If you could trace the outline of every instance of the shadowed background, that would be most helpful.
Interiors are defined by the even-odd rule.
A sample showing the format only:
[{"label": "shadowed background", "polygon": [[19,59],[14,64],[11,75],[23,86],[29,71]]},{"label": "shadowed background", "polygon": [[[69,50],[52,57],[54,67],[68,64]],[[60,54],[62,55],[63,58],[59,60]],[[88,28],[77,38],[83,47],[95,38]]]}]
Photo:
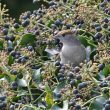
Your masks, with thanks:
[{"label": "shadowed background", "polygon": [[41,5],[42,4],[46,5],[46,6],[48,5],[44,2],[42,1],[44,0],[40,0],[40,2],[34,3],[33,4],[33,0],[0,0],[0,1],[2,4],[6,4],[8,9],[9,9],[9,12],[8,12],[11,17],[14,18],[18,19],[21,13],[25,12],[26,11],[30,11],[37,10]]}]

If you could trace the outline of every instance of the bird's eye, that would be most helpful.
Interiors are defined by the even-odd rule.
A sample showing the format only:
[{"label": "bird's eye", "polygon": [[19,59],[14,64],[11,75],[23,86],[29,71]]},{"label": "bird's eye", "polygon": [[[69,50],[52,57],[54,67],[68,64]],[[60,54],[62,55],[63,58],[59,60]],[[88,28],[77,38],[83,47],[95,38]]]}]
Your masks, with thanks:
[{"label": "bird's eye", "polygon": [[65,34],[62,34],[63,37],[65,37]]}]

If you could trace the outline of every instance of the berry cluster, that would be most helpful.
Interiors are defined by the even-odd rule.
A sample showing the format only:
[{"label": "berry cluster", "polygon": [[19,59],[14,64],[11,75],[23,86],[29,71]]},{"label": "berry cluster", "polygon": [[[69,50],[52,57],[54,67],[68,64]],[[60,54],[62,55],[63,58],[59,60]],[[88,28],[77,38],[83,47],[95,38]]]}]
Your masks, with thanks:
[{"label": "berry cluster", "polygon": [[[32,11],[34,12],[28,11],[21,14],[18,22],[6,16],[4,9],[0,11],[4,14],[0,14],[1,19],[0,20],[0,72],[0,110],[13,110],[17,109],[24,110],[39,110],[43,109],[48,110],[50,109],[55,110],[63,109],[68,110],[94,110],[92,109],[102,110],[100,109],[108,110],[110,109],[109,98],[110,65],[110,25],[109,27],[110,21],[110,8],[109,10],[110,0],[99,1],[94,0],[85,2],[80,0],[69,1],[65,0],[56,2],[53,0],[51,1],[46,1],[49,7],[42,6],[37,10]],[[89,58],[75,67],[68,64],[61,64],[58,54],[53,56],[44,51],[48,48],[51,49],[55,48],[61,50],[63,46],[59,39],[55,40],[51,37],[55,35],[60,31],[65,29],[71,29],[69,30],[77,29],[77,37],[85,47],[90,47],[90,54]],[[41,2],[40,1],[34,0],[33,3]],[[4,90],[4,95],[3,93],[1,90]]]}]

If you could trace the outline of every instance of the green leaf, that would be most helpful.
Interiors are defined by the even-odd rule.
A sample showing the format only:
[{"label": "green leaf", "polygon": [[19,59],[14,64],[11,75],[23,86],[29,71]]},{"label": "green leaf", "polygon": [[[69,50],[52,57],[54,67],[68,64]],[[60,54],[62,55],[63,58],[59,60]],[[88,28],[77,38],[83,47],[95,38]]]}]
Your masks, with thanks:
[{"label": "green leaf", "polygon": [[26,34],[24,34],[19,41],[19,44],[23,46],[26,46],[27,44],[34,45],[34,43],[36,40],[36,36],[30,33]]},{"label": "green leaf", "polygon": [[102,96],[99,97],[93,100],[89,108],[89,110],[103,110],[103,104],[106,100],[106,98]]},{"label": "green leaf", "polygon": [[46,45],[39,45],[41,46],[36,48],[36,52],[41,56],[44,56],[48,54],[45,52]]},{"label": "green leaf", "polygon": [[4,78],[5,76],[5,74],[1,74],[0,72],[0,79]]},{"label": "green leaf", "polygon": [[68,110],[68,100],[64,100],[66,101],[63,101],[63,106],[62,110]]},{"label": "green leaf", "polygon": [[17,79],[17,83],[19,87],[27,87],[27,83],[25,79],[24,81],[23,77],[22,79]]},{"label": "green leaf", "polygon": [[51,24],[55,22],[53,20],[49,20],[47,24],[48,27],[51,27]]},{"label": "green leaf", "polygon": [[66,101],[63,101],[63,108],[61,108],[56,104],[53,106],[51,110],[68,110],[68,100],[64,100]]},{"label": "green leaf", "polygon": [[53,98],[53,94],[51,92],[47,92],[49,93],[46,93],[46,95],[45,99],[47,104],[48,104],[48,108],[52,108],[51,107],[54,103]]},{"label": "green leaf", "polygon": [[93,56],[96,55],[96,50],[93,50],[90,54],[90,58],[91,60],[95,57]]},{"label": "green leaf", "polygon": [[42,79],[41,71],[41,67],[40,69],[34,70],[33,77],[33,79],[37,85],[41,83]]},{"label": "green leaf", "polygon": [[82,44],[86,47],[88,46],[88,44],[87,39],[83,36],[79,36],[79,39]]},{"label": "green leaf", "polygon": [[24,31],[24,27],[20,27],[17,29],[15,29],[19,32],[23,32]]},{"label": "green leaf", "polygon": [[88,38],[90,37],[80,35],[79,38],[80,41],[85,47],[90,46],[92,48],[96,47],[96,45],[94,41],[92,40],[90,39],[92,38]]},{"label": "green leaf", "polygon": [[103,75],[103,71],[101,71],[97,74],[96,78],[99,80],[104,80],[105,78],[104,73]]},{"label": "green leaf", "polygon": [[45,104],[44,104],[40,102],[38,102],[38,104],[39,110],[41,108],[45,109],[46,108]]},{"label": "green leaf", "polygon": [[3,48],[3,41],[4,40],[0,39],[0,50],[4,49]]},{"label": "green leaf", "polygon": [[14,58],[10,55],[9,54],[8,61],[8,65],[11,66],[11,64],[15,63],[14,62]]},{"label": "green leaf", "polygon": [[8,82],[12,82],[15,81],[16,77],[15,75],[10,75],[12,74],[8,75],[10,74],[5,74],[5,78]]},{"label": "green leaf", "polygon": [[61,110],[61,109],[56,103],[52,108],[51,110]]},{"label": "green leaf", "polygon": [[97,46],[96,45],[93,40],[87,40],[89,47],[90,45],[92,49],[93,48]]},{"label": "green leaf", "polygon": [[29,92],[28,91],[24,90],[19,90],[17,95],[18,97],[24,95],[25,95]]},{"label": "green leaf", "polygon": [[103,72],[106,78],[109,74],[110,76],[110,64],[108,65],[106,65],[103,70]]},{"label": "green leaf", "polygon": [[48,85],[47,83],[45,87],[46,94],[45,98],[47,105],[48,103],[48,108],[50,109],[54,103],[53,99],[53,95],[52,91]]},{"label": "green leaf", "polygon": [[55,88],[53,92],[58,93],[61,89],[65,87],[66,81],[62,81],[62,82],[58,84],[56,88]]}]

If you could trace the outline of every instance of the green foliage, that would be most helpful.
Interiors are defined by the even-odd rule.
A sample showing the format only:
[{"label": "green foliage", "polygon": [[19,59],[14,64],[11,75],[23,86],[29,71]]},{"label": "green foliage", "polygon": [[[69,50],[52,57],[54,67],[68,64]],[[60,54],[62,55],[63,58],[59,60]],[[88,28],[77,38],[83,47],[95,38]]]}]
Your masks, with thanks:
[{"label": "green foliage", "polygon": [[[45,8],[42,5],[42,8],[33,12],[28,11],[24,13],[20,16],[20,24],[4,16],[6,11],[1,9],[0,18],[0,81],[0,94],[3,94],[0,97],[0,109],[2,109],[2,105],[5,106],[3,109],[11,108],[23,110],[25,109],[32,110],[81,110],[85,107],[87,107],[87,110],[105,110],[105,108],[108,103],[110,90],[109,91],[110,75],[110,34],[110,30],[109,21],[110,23],[109,15],[110,10],[106,12],[104,10],[109,9],[110,2],[106,1],[106,3],[99,0],[88,1],[82,0],[74,1],[73,0],[66,1],[63,1],[58,1],[52,2],[54,1],[47,1],[49,7]],[[77,36],[82,44],[86,47],[90,47],[90,55],[88,59],[75,67],[70,64],[62,64],[60,61],[60,54],[64,45],[59,40],[55,40],[52,36],[56,35],[59,31],[68,30],[74,30],[75,28],[77,31]],[[50,55],[52,51],[56,55]],[[49,52],[45,49],[50,50]]]}]

